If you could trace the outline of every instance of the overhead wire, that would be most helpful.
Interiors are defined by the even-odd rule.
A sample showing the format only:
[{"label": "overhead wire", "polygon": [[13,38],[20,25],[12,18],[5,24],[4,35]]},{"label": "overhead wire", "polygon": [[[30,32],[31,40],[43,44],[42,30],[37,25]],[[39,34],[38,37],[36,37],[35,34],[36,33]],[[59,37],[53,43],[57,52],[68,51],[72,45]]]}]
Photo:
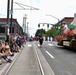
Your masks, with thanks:
[{"label": "overhead wire", "polygon": [[[14,9],[16,10],[39,10],[39,9],[31,6],[20,3],[16,2],[13,2],[18,5],[22,8],[24,9]],[[31,9],[30,8],[28,9],[22,6],[31,7]]]}]

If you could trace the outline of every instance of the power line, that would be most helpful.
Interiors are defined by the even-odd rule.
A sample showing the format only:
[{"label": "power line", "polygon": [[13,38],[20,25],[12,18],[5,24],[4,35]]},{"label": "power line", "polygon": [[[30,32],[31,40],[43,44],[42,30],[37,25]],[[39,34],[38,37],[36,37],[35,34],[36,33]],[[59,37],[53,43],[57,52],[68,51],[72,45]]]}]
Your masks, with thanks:
[{"label": "power line", "polygon": [[[39,9],[28,5],[22,4],[17,2],[13,2],[22,8],[22,9],[19,8],[13,10],[15,10],[39,10]],[[29,9],[28,9],[23,6],[29,7],[29,8]],[[32,8],[30,9],[30,8],[30,6]]]}]

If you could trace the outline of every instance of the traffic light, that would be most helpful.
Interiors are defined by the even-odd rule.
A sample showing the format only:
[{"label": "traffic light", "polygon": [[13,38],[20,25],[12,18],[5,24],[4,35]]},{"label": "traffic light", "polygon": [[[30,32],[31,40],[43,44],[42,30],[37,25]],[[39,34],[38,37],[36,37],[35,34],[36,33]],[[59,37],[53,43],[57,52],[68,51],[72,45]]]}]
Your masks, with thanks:
[{"label": "traffic light", "polygon": [[48,29],[49,28],[49,24],[47,24]]},{"label": "traffic light", "polygon": [[44,24],[43,25],[44,27]]},{"label": "traffic light", "polygon": [[40,24],[38,24],[38,27],[40,27]]}]

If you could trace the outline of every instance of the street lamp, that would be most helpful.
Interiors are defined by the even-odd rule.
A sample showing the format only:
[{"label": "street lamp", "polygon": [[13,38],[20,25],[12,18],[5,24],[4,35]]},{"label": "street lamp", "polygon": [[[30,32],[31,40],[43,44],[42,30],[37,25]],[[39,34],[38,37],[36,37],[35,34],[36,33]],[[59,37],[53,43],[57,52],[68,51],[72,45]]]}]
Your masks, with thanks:
[{"label": "street lamp", "polygon": [[[58,20],[58,24],[59,23],[59,19],[56,17],[52,15],[48,14],[46,14],[46,16],[50,16]],[[60,35],[60,26],[58,26],[58,35]]]},{"label": "street lamp", "polygon": [[52,15],[48,14],[46,14],[46,16],[50,16],[58,20],[59,23],[59,19],[56,17]]}]

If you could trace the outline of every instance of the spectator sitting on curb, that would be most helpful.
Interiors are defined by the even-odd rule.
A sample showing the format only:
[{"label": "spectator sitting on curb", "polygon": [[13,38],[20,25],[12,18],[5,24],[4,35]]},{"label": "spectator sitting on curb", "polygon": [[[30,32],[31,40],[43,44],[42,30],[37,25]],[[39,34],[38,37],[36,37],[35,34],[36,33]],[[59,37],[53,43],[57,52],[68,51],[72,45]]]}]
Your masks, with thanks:
[{"label": "spectator sitting on curb", "polygon": [[5,42],[5,47],[4,48],[5,52],[7,55],[8,56],[14,56],[14,54],[10,51],[10,47],[8,43],[9,42]]},{"label": "spectator sitting on curb", "polygon": [[[0,58],[2,58],[8,62],[11,62],[13,60],[9,59],[8,60],[7,53],[5,53],[5,42],[2,42],[2,40],[0,40]],[[0,60],[0,64],[1,66],[1,62]]]},{"label": "spectator sitting on curb", "polygon": [[19,52],[19,46],[15,43],[14,43],[12,48],[13,52]]},{"label": "spectator sitting on curb", "polygon": [[19,52],[19,47],[16,43],[16,39],[12,38],[10,42],[10,46],[11,52]]}]

